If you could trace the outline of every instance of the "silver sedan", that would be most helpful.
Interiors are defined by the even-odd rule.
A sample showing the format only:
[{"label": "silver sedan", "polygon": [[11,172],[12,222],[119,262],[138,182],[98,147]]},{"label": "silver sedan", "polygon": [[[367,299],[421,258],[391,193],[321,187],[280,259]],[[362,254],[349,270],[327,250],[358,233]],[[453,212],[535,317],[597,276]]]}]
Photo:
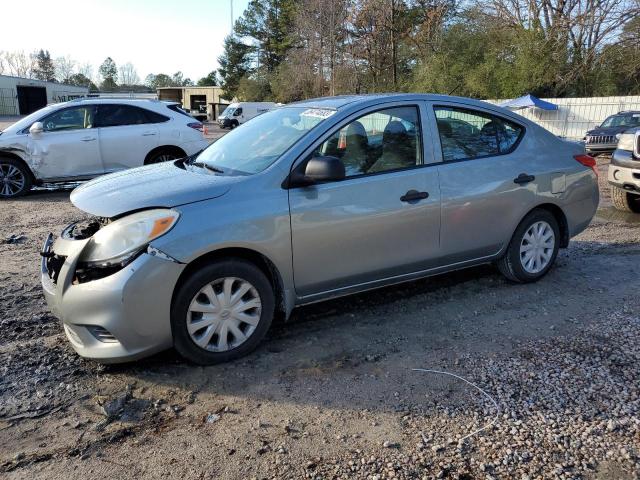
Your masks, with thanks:
[{"label": "silver sedan", "polygon": [[193,157],[100,177],[74,190],[71,201],[94,218],[68,226],[57,239],[50,235],[42,251],[42,282],[49,307],[62,321],[69,341],[80,355],[104,362],[130,361],[173,346],[193,363],[210,364],[234,359],[254,349],[265,335],[276,313],[286,318],[296,306],[485,263],[493,263],[511,282],[536,282],[551,269],[558,252],[589,224],[599,204],[595,162],[578,144],[563,141],[521,116],[487,103],[463,98],[433,95],[395,94],[325,98],[305,101],[270,111],[244,124]]}]

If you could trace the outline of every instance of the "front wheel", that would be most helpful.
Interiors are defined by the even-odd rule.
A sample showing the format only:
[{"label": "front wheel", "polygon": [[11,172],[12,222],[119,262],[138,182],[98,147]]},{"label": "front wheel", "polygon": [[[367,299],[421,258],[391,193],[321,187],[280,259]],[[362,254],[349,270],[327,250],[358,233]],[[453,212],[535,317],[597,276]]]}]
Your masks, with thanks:
[{"label": "front wheel", "polygon": [[270,282],[263,272],[254,265],[246,261],[238,259],[213,262],[190,275],[179,288],[175,296],[171,313],[171,322],[175,348],[183,357],[197,364],[208,365],[224,362],[240,357],[255,349],[267,332],[274,316],[274,293]]},{"label": "front wheel", "polygon": [[31,188],[32,181],[30,172],[26,166],[21,162],[11,158],[0,158],[0,198],[14,198],[26,194]]},{"label": "front wheel", "polygon": [[629,192],[614,185],[610,185],[610,191],[612,202],[615,208],[622,211],[637,213],[640,213],[640,196]]},{"label": "front wheel", "polygon": [[551,268],[557,256],[559,247],[560,235],[558,223],[554,216],[549,211],[539,209],[531,212],[524,218],[517,228],[503,257],[497,261],[498,268],[505,277],[513,282],[522,283],[534,282],[543,277]]}]

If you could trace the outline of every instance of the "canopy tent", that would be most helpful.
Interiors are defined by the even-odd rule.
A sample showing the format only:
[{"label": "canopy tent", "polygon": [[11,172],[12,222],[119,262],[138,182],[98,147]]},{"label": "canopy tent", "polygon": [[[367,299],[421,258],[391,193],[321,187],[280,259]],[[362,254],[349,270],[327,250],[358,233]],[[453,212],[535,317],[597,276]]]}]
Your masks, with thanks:
[{"label": "canopy tent", "polygon": [[544,101],[530,94],[528,94],[521,97],[501,103],[499,106],[515,110],[520,109],[531,107],[535,107],[540,108],[546,110],[557,110],[558,106],[549,102]]}]

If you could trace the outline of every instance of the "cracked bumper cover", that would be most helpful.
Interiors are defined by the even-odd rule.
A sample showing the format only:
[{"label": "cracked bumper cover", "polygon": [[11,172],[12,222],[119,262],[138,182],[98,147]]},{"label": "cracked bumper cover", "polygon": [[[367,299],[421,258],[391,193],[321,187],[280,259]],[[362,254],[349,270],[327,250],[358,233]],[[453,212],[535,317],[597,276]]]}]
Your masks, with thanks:
[{"label": "cracked bumper cover", "polygon": [[[42,259],[41,281],[47,303],[53,314],[61,320],[70,343],[79,355],[105,363],[125,362],[147,356],[173,346],[170,322],[170,308],[173,291],[184,265],[159,256],[143,253],[132,262],[112,275],[84,283],[73,283],[77,261],[87,241],[58,238],[54,242],[51,234],[44,245],[43,252],[51,252],[66,257],[55,283],[50,277],[47,267],[46,258]],[[93,332],[95,327],[106,329],[114,338],[109,341],[100,340]]]}]

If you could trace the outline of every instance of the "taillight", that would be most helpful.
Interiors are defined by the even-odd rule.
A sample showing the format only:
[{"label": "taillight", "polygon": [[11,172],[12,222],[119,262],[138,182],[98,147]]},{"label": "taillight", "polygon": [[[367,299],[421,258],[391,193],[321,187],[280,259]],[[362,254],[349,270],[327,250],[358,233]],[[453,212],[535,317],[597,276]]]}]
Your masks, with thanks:
[{"label": "taillight", "polygon": [[203,132],[203,124],[199,122],[191,122],[193,123],[188,123],[187,126],[196,130]]},{"label": "taillight", "polygon": [[596,175],[598,175],[597,164],[596,159],[593,157],[589,155],[585,154],[581,154],[579,155],[574,155],[574,159],[576,160],[583,165],[592,169]]}]

